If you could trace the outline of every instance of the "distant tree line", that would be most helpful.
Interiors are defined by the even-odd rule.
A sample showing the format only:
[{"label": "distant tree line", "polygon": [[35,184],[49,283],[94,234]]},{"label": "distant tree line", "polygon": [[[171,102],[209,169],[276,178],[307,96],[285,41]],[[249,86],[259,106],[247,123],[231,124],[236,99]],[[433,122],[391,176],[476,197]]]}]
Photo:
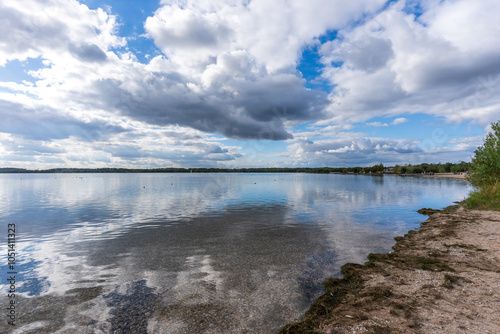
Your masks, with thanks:
[{"label": "distant tree line", "polygon": [[272,168],[172,168],[134,169],[122,168],[97,168],[93,169],[85,168],[59,168],[40,170],[31,170],[20,168],[0,168],[0,173],[309,173],[326,174],[330,173],[357,174],[380,174],[384,173],[407,174],[464,172],[470,170],[470,163],[461,161],[460,163],[430,164],[424,163],[417,165],[397,165],[393,167],[384,167],[382,163],[369,167],[327,167],[305,168],[294,167],[290,168],[285,167],[281,168],[276,167]]},{"label": "distant tree line", "polygon": [[430,164],[424,163],[417,165],[410,165],[412,164],[402,166],[398,165],[394,166],[393,173],[398,174],[411,174],[434,173],[452,173],[465,172],[470,170],[471,164],[463,161],[462,162],[453,164],[454,163],[450,163],[440,164],[442,163],[434,164]]}]

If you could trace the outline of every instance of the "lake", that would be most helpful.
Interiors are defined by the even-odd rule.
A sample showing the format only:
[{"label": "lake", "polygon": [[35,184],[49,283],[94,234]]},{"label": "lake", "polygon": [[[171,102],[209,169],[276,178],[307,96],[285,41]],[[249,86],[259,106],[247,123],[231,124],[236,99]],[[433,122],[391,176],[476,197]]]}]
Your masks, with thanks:
[{"label": "lake", "polygon": [[[322,293],[322,281],[329,276],[339,276],[340,267],[347,262],[365,263],[368,253],[390,251],[396,237],[418,227],[426,218],[415,211],[423,207],[439,209],[463,199],[471,189],[466,182],[458,180],[385,176],[304,174],[170,174],[147,173],[143,174],[0,174],[0,219],[3,223],[0,235],[2,299],[2,308],[7,307],[7,223],[16,225],[16,274],[17,332],[50,333],[58,330],[66,333],[273,333],[287,323],[299,320],[315,298]],[[12,330],[2,318],[0,332]]]}]

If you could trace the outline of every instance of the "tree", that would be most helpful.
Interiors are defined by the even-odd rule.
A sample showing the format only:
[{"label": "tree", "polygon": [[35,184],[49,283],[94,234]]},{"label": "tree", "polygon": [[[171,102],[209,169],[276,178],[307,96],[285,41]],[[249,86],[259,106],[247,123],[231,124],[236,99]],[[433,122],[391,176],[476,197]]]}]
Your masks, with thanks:
[{"label": "tree", "polygon": [[481,188],[497,183],[500,179],[500,120],[495,123],[491,123],[492,131],[487,135],[483,146],[479,146],[476,150],[470,166],[470,174],[468,178],[472,185]]},{"label": "tree", "polygon": [[371,172],[374,173],[382,173],[384,171],[384,167],[382,163],[380,163],[380,164],[372,166],[371,168]]},{"label": "tree", "polygon": [[364,168],[359,167],[355,167],[354,169],[354,173],[358,174],[361,173],[362,173],[363,169]]},{"label": "tree", "polygon": [[439,167],[436,165],[429,165],[429,166],[426,171],[426,172],[431,173],[438,173],[439,171]]}]

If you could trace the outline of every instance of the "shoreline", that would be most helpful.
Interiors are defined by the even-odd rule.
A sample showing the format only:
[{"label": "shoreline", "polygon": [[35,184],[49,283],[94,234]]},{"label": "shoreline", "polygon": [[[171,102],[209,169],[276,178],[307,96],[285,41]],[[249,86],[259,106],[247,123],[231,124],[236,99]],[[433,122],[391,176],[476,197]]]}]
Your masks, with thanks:
[{"label": "shoreline", "polygon": [[500,333],[500,320],[497,314],[500,307],[500,299],[497,294],[500,289],[500,212],[471,210],[455,205],[441,210],[423,209],[418,211],[430,217],[415,231],[411,231],[404,236],[395,238],[396,242],[391,253],[370,254],[367,262],[363,265],[348,263],[342,267],[343,278],[328,278],[325,282],[326,292],[314,302],[302,321],[285,326],[279,333],[328,333],[333,334],[356,333]]},{"label": "shoreline", "polygon": [[432,178],[444,178],[451,179],[466,180],[466,174],[464,173],[460,173],[456,174],[452,173],[435,173],[437,174],[429,175],[419,174],[399,175],[403,177],[409,177],[407,176],[413,177]]}]

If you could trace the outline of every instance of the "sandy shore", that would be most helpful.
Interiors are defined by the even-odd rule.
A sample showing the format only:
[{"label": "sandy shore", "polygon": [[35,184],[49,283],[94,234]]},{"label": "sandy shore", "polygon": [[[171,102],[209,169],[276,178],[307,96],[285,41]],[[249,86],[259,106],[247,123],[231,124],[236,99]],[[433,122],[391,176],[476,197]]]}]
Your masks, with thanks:
[{"label": "sandy shore", "polygon": [[441,211],[428,210],[429,218],[418,231],[412,231],[403,237],[396,238],[397,242],[390,254],[370,254],[368,262],[364,265],[348,264],[343,266],[343,279],[328,279],[325,284],[328,290],[313,305],[302,322],[286,326],[280,333],[468,333],[500,333],[500,223],[500,212],[467,210],[457,205]]},{"label": "sandy shore", "polygon": [[464,173],[455,174],[453,173],[435,173],[437,174],[429,175],[422,175],[418,174],[408,175],[407,176],[419,177],[428,178],[441,178],[456,179],[465,180],[466,178],[466,174]]}]

